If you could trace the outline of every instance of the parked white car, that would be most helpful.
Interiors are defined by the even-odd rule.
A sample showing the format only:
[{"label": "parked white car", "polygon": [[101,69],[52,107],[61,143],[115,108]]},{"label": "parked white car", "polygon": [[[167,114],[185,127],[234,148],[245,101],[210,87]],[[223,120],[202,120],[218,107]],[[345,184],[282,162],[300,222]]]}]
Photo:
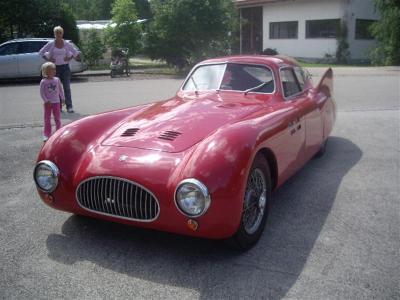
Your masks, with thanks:
[{"label": "parked white car", "polygon": [[[38,53],[43,46],[53,39],[47,38],[25,38],[21,39],[16,39],[8,41],[0,45],[0,78],[10,78],[33,77],[41,76],[41,66],[45,61]],[[78,73],[87,69],[86,65],[83,61],[82,54],[80,63],[74,59],[70,61],[70,68],[72,73]],[[80,53],[80,50],[71,42],[71,43]]]}]

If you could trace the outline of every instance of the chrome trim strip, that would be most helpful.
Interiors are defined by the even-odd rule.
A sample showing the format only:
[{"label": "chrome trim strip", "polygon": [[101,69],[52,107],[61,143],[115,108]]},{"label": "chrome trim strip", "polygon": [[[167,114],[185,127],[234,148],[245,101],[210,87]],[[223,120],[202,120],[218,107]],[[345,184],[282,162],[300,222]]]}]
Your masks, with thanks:
[{"label": "chrome trim strip", "polygon": [[[160,212],[160,208],[159,201],[152,192],[143,186],[133,181],[128,180],[123,178],[111,176],[96,176],[85,179],[81,182],[76,189],[75,194],[76,200],[79,206],[84,210],[89,211],[93,213],[112,217],[131,221],[146,222],[146,223],[155,221],[159,216]],[[153,197],[155,206],[157,213],[154,218],[150,219],[141,219],[133,218],[133,214],[119,215],[115,213],[117,208],[119,209],[119,204],[117,203],[113,204],[112,202],[104,201],[105,199],[101,198],[102,202],[105,203],[106,210],[102,211],[98,211],[88,208],[82,205],[86,205],[85,201],[81,204],[79,199],[86,200],[84,195],[83,197],[79,197],[78,192],[80,191],[80,187],[88,181],[92,181],[90,184],[91,186],[94,181],[101,180],[105,181],[110,178],[110,184],[109,186],[112,190],[112,186],[116,186],[117,182],[124,182],[131,185],[131,196],[132,194],[133,185],[135,188],[135,195],[134,199],[135,207],[135,216],[139,212],[141,218],[143,214],[139,206],[139,210],[136,209],[138,201],[137,196],[137,190],[139,187],[142,194],[143,190],[147,192],[149,196]],[[113,198],[119,192],[114,189],[113,194]],[[130,199],[132,210],[132,198]],[[104,185],[104,182],[101,183]],[[105,195],[105,189],[104,192]]]}]

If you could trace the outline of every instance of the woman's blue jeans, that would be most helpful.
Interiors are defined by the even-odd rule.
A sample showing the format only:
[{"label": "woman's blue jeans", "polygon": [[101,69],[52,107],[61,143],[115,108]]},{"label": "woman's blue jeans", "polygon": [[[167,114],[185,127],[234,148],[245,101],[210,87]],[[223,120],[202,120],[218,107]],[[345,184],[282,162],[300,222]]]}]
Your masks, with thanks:
[{"label": "woman's blue jeans", "polygon": [[72,107],[72,102],[70,85],[71,73],[69,66],[69,64],[66,64],[62,65],[57,65],[56,68],[56,75],[60,80],[63,86],[64,91],[65,95],[65,101],[67,109]]}]

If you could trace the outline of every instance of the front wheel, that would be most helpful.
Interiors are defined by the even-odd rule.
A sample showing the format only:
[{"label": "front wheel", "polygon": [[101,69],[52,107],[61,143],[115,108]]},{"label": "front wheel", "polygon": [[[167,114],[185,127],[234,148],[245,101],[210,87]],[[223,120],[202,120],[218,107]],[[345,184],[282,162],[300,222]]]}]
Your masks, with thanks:
[{"label": "front wheel", "polygon": [[252,165],[247,181],[243,202],[243,211],[239,227],[236,233],[228,241],[231,245],[240,250],[247,250],[254,246],[260,238],[265,226],[270,209],[271,197],[271,180],[269,167],[267,161],[261,155],[257,155]]}]

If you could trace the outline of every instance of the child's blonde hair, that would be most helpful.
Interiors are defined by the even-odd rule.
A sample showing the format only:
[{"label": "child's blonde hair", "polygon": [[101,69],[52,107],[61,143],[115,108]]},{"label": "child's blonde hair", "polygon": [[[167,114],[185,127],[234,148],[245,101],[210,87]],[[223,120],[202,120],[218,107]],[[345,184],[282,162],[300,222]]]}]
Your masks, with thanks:
[{"label": "child's blonde hair", "polygon": [[56,69],[56,65],[54,63],[50,62],[46,62],[42,65],[41,69],[43,78],[44,77],[47,78],[48,74],[48,70],[50,69],[54,69],[54,70]]}]

